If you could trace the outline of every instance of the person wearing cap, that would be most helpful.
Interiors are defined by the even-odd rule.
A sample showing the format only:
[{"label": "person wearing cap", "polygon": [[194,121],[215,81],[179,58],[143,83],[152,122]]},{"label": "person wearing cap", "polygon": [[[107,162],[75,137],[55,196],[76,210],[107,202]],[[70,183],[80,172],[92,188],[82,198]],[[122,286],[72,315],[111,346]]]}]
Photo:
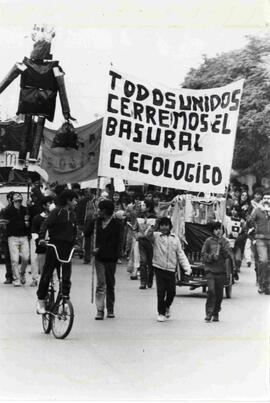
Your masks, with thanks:
[{"label": "person wearing cap", "polygon": [[[101,200],[98,205],[98,216],[96,219],[96,239],[95,248],[93,251],[95,258],[95,264],[97,280],[95,300],[96,300],[97,313],[95,319],[98,320],[104,320],[105,299],[106,299],[107,317],[110,318],[115,318],[114,310],[115,298],[115,278],[116,266],[119,255],[120,235],[121,230],[120,225],[117,219],[113,217],[114,209],[114,203],[110,200]],[[89,236],[93,234],[95,225],[94,219],[89,225],[85,232],[86,236]]]},{"label": "person wearing cap", "polygon": [[163,322],[170,318],[170,309],[176,293],[175,272],[179,263],[183,269],[187,274],[191,274],[191,268],[188,260],[181,246],[179,238],[171,232],[172,227],[172,223],[169,217],[162,217],[156,221],[156,224],[147,230],[146,235],[153,245],[153,260],[152,262],[156,277],[157,297],[157,309],[158,311],[157,322]]},{"label": "person wearing cap", "polygon": [[[14,193],[13,195],[12,204],[8,207],[6,209],[3,214],[3,218],[8,221],[7,228],[7,233],[9,250],[11,259],[13,278],[13,282],[14,286],[19,286],[25,284],[26,280],[25,275],[26,268],[28,264],[29,258],[29,238],[30,228],[29,217],[28,212],[26,207],[22,205],[23,198],[21,193]],[[21,266],[19,269],[19,258],[21,255]]]}]

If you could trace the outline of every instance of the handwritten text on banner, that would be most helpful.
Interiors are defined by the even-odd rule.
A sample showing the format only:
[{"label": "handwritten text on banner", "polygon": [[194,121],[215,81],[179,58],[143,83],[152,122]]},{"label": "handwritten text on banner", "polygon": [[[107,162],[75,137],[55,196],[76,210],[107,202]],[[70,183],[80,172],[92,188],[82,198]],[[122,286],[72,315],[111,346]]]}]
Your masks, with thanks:
[{"label": "handwritten text on banner", "polygon": [[98,175],[102,176],[115,177],[138,181],[159,186],[201,192],[223,193],[229,181],[243,81],[241,80],[219,88],[199,90],[185,89],[172,89],[157,87],[141,82],[137,79],[114,71],[110,71],[110,86],[103,125]]}]

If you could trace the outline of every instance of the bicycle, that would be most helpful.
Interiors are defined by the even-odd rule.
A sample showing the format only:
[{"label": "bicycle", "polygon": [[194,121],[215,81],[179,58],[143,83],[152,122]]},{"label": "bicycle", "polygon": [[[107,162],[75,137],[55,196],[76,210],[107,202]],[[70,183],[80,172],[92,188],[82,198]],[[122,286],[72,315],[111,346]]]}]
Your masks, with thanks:
[{"label": "bicycle", "polygon": [[71,330],[73,325],[74,319],[74,309],[72,304],[70,300],[63,297],[62,290],[62,267],[63,263],[70,263],[75,249],[73,247],[67,261],[59,258],[58,252],[56,246],[53,244],[48,243],[47,246],[49,247],[53,247],[56,255],[57,260],[60,262],[59,277],[59,284],[58,293],[56,299],[55,298],[56,290],[54,280],[52,275],[49,286],[47,294],[45,300],[45,305],[46,313],[42,315],[42,321],[43,329],[45,334],[49,334],[51,330],[55,338],[59,339],[63,339],[67,337]]}]

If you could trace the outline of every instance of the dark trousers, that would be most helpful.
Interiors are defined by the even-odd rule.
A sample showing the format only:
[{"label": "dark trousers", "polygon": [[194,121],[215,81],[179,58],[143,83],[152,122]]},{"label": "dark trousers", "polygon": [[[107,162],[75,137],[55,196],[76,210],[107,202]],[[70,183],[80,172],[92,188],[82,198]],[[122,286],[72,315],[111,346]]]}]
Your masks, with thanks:
[{"label": "dark trousers", "polygon": [[154,272],[152,265],[153,251],[152,245],[150,241],[146,238],[139,238],[138,241],[139,245],[140,261],[140,280],[142,285],[148,285],[146,284],[152,285]]},{"label": "dark trousers", "polygon": [[5,265],[6,271],[5,276],[7,281],[8,280],[12,281],[13,279],[13,277],[12,268],[10,255],[8,243],[7,241],[2,243],[2,246],[5,258]]},{"label": "dark trousers", "polygon": [[96,305],[98,311],[104,311],[105,301],[106,296],[106,305],[107,311],[112,312],[114,311],[115,295],[115,282],[116,262],[101,262],[95,259],[95,263],[97,279],[96,290]]},{"label": "dark trousers", "polygon": [[165,316],[166,308],[169,308],[173,301],[176,293],[175,274],[175,272],[166,271],[161,269],[155,268],[154,267],[156,278],[157,294],[158,304],[157,302],[158,313]]},{"label": "dark trousers", "polygon": [[211,272],[207,272],[206,274],[207,284],[207,295],[206,308],[205,306],[206,311],[206,315],[210,316],[215,315],[219,313],[221,309],[221,305],[223,297],[224,286],[226,278],[226,274],[224,273],[219,274],[215,274]]},{"label": "dark trousers", "polygon": [[[46,254],[45,262],[39,284],[37,292],[38,299],[45,299],[48,289],[51,277],[55,268],[56,268],[59,276],[60,264],[56,257],[55,251],[52,247],[48,247]],[[71,285],[71,281],[70,281],[72,269],[71,268],[71,263],[62,265],[62,295],[69,296]],[[67,260],[71,251],[73,245],[69,243],[55,243],[60,259]]]}]

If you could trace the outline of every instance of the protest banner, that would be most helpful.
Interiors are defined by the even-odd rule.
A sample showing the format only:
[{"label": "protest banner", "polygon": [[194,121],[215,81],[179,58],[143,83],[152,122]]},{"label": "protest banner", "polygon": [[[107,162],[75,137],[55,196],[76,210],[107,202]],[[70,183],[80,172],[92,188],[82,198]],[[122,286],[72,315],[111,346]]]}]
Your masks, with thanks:
[{"label": "protest banner", "polygon": [[137,79],[111,70],[109,74],[109,92],[107,100],[107,107],[103,123],[100,156],[98,172],[98,176],[116,177],[164,187],[209,193],[224,193],[225,189],[229,182],[242,89],[244,79],[219,88],[198,90],[180,88],[174,89],[159,87],[144,83]]},{"label": "protest banner", "polygon": [[58,147],[54,148],[51,147],[56,133],[56,131],[45,128],[44,133],[44,142],[42,145],[42,167],[48,174],[50,183],[56,181],[60,184],[81,182],[97,178],[97,173],[99,157],[102,126],[102,119],[99,120],[83,126],[76,128],[76,132],[78,137],[78,149]]}]

